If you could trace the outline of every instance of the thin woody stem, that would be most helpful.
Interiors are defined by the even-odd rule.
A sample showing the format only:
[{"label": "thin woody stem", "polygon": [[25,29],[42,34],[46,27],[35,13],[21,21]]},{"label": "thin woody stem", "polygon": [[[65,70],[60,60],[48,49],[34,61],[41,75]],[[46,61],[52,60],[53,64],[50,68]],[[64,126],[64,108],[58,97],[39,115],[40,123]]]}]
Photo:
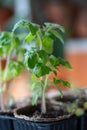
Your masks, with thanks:
[{"label": "thin woody stem", "polygon": [[3,92],[2,79],[2,63],[1,65],[2,60],[0,56],[0,98],[1,110],[4,110],[4,101]]},{"label": "thin woody stem", "polygon": [[45,100],[46,96],[47,95],[45,95],[48,82],[49,75],[46,75],[45,82],[44,81],[44,86],[42,86],[42,114],[45,114],[47,110],[46,109],[46,98]]}]

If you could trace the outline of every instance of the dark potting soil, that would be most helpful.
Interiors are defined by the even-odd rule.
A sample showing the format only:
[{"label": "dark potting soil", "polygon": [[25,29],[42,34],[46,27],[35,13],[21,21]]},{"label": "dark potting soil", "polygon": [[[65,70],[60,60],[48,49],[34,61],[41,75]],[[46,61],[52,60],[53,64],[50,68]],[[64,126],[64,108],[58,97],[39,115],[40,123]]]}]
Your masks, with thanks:
[{"label": "dark potting soil", "polygon": [[67,95],[68,96],[59,97],[61,96],[57,97],[54,97],[55,102],[56,101],[59,101],[65,103],[70,103],[77,102],[78,101],[78,97],[77,96],[73,96]]},{"label": "dark potting soil", "polygon": [[4,116],[8,116],[13,117],[14,116],[13,111],[12,109],[6,109],[4,110],[0,110],[0,115]]},{"label": "dark potting soil", "polygon": [[[55,107],[54,105],[53,108],[50,104],[48,105],[47,106],[47,111],[44,115],[44,113],[41,113],[39,104],[37,107],[37,111],[33,112],[34,113],[30,115],[37,118],[39,116],[41,118],[55,118],[59,116],[67,115],[68,114],[67,111],[60,107],[59,106],[58,111]],[[39,108],[39,109],[38,110],[38,108]]]},{"label": "dark potting soil", "polygon": [[13,112],[15,108],[16,109],[17,108],[15,104],[10,107],[4,106],[6,107],[2,110],[0,110],[0,115],[13,117],[14,116]]},{"label": "dark potting soil", "polygon": [[84,103],[87,102],[87,91],[86,93],[84,89],[79,95],[78,99],[79,97],[78,105],[80,108],[84,108]]},{"label": "dark potting soil", "polygon": [[[23,98],[25,99],[21,99],[16,102],[15,102],[10,106],[5,105],[5,110],[1,112],[7,112],[10,111],[8,112],[12,111],[11,112],[15,109],[26,106],[27,105],[31,103],[31,102],[30,98]],[[1,106],[0,109],[1,111]]]},{"label": "dark potting soil", "polygon": [[67,109],[64,104],[63,106],[61,105],[62,106],[58,105],[59,106],[54,105],[49,102],[48,104],[47,102],[47,111],[44,115],[44,113],[41,113],[41,104],[39,104],[36,106],[29,106],[22,108],[18,109],[16,112],[17,115],[21,116],[21,118],[24,118],[31,121],[41,121],[39,122],[46,120],[47,121],[51,120],[50,121],[63,119],[64,118],[70,116],[68,112],[67,113]]},{"label": "dark potting soil", "polygon": [[87,98],[82,98],[80,99],[79,100],[78,106],[81,108],[84,108],[84,103],[87,102]]}]

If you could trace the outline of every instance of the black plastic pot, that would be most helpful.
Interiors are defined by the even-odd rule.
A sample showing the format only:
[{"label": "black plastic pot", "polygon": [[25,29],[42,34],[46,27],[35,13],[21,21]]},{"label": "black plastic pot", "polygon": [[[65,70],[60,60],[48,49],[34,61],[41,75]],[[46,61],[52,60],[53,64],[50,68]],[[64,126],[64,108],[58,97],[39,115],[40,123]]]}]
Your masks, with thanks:
[{"label": "black plastic pot", "polygon": [[70,103],[77,102],[78,99],[78,95],[76,94],[71,91],[65,91],[64,90],[63,95],[62,99],[60,95],[55,95],[52,97],[51,98],[51,102],[55,102],[56,104],[60,102],[65,103]]},{"label": "black plastic pot", "polygon": [[15,109],[19,107],[21,107],[25,106],[25,105],[30,103],[30,99],[23,99],[19,101],[14,103],[14,105],[9,109],[7,109],[3,111],[0,110],[0,130],[14,130],[14,127],[13,122],[15,119],[14,114],[13,114]]},{"label": "black plastic pot", "polygon": [[13,117],[12,117],[5,115],[0,115],[0,130],[14,130],[13,123]]},{"label": "black plastic pot", "polygon": [[[78,122],[77,118],[74,116],[72,116],[69,114],[62,115],[57,117],[49,118],[40,118],[38,117],[36,118],[29,115],[35,112],[33,111],[40,110],[38,109],[40,106],[40,104],[36,105],[38,106],[33,106],[31,105],[21,108],[15,110],[14,114],[16,118],[15,118],[13,122],[14,124],[14,130],[77,130],[77,126]],[[58,109],[58,107],[59,106],[56,106],[57,108],[54,109]],[[51,104],[49,103],[49,105],[53,105]],[[64,109],[66,109],[65,107]],[[61,110],[61,107],[60,108]]]},{"label": "black plastic pot", "polygon": [[28,121],[29,120],[19,119],[15,118],[14,121],[14,130],[77,130],[77,121],[76,117],[71,117],[71,118],[58,121],[52,122],[48,122],[44,123],[46,122],[42,123],[43,122],[40,123]]},{"label": "black plastic pot", "polygon": [[83,115],[79,117],[78,118],[78,130],[87,130],[87,112],[85,112],[84,115]]}]

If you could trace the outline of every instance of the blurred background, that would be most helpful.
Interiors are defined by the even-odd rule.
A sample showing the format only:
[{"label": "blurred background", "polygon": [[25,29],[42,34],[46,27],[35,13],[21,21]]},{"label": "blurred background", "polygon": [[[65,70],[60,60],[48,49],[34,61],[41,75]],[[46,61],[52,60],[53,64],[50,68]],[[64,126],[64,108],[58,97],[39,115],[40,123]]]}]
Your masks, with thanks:
[{"label": "blurred background", "polygon": [[[53,52],[55,56],[59,56],[63,57],[68,60],[72,66],[72,71],[68,71],[64,69],[66,68],[60,68],[62,69],[62,73],[58,75],[58,76],[70,81],[73,89],[76,88],[86,88],[87,86],[87,0],[0,0],[0,31],[10,31],[15,23],[21,19],[28,19],[34,22],[38,23],[42,25],[45,22],[51,22],[60,24],[64,26],[66,30],[64,48],[63,46],[58,39],[55,41],[54,48],[54,52]],[[29,79],[28,75],[25,70],[23,74],[24,75],[22,75],[16,79],[15,78],[16,82],[14,82],[14,86],[12,91],[12,95],[17,99],[29,96],[29,93],[31,96],[31,92],[28,87],[24,87],[28,84]],[[21,88],[21,93],[20,91]]]}]

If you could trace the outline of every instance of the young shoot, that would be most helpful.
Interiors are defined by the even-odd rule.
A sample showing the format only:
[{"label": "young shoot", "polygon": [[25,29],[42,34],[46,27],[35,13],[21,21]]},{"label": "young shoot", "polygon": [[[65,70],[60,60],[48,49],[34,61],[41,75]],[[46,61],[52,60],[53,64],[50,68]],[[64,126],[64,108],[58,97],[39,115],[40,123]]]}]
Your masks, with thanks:
[{"label": "young shoot", "polygon": [[[71,69],[71,66],[68,61],[66,61],[63,59],[59,57],[58,58],[53,55],[53,44],[56,38],[57,38],[62,42],[60,43],[64,43],[63,37],[64,29],[63,27],[57,24],[49,23],[44,23],[44,25],[42,26],[39,25],[25,20],[21,20],[14,26],[13,31],[14,32],[18,27],[25,28],[25,27],[29,29],[29,33],[26,37],[24,41],[30,46],[32,46],[32,43],[36,44],[34,45],[36,46],[32,47],[30,47],[29,51],[28,49],[25,55],[25,64],[27,69],[31,72],[32,72],[32,80],[33,82],[31,87],[34,93],[33,99],[32,100],[32,104],[34,105],[36,104],[39,97],[42,99],[41,106],[41,110],[42,114],[45,114],[47,110],[46,109],[46,92],[48,88],[49,86],[50,88],[50,83],[54,84],[54,85],[59,92],[60,92],[61,96],[63,95],[62,92],[61,87],[60,89],[59,84],[61,84],[65,87],[70,87],[70,83],[61,79],[57,79],[57,76],[56,76],[60,66],[64,66],[69,69]],[[50,75],[52,72],[55,76],[55,78],[51,79],[50,80]]]},{"label": "young shoot", "polygon": [[[22,60],[21,62],[18,57],[19,53],[21,53],[22,50],[20,41],[18,37],[12,32],[0,32],[0,98],[1,110],[4,110],[5,108],[4,99],[4,95],[6,91],[7,83],[7,82],[11,80],[13,81],[13,79],[21,74],[24,67],[23,62],[22,64]],[[3,69],[2,61],[4,60],[6,61],[5,66]],[[11,90],[12,85],[10,85],[9,89]],[[10,94],[8,94],[8,99],[9,101]],[[16,59],[13,58],[13,56],[14,54]],[[8,104],[9,103],[5,104],[8,105]],[[8,109],[8,106],[7,107]]]}]

